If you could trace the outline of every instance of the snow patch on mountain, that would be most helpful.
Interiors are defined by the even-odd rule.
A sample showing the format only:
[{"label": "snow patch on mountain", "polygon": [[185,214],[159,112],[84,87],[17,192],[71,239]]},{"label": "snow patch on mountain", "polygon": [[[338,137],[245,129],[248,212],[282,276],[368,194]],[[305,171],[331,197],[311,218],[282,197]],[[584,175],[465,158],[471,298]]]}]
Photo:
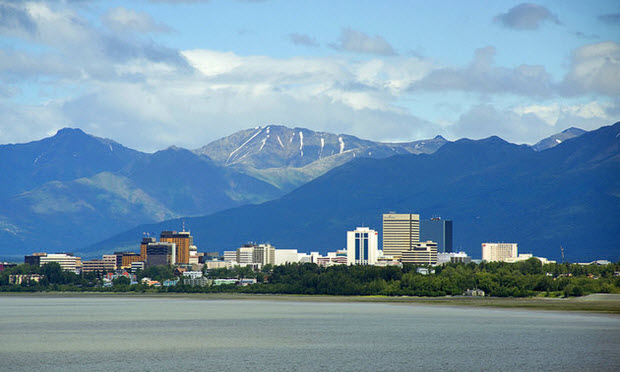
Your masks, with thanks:
[{"label": "snow patch on mountain", "polygon": [[227,163],[229,163],[231,159],[231,157],[247,144],[259,134],[262,132],[262,129],[259,129],[258,131],[247,140],[240,146],[238,148],[231,152],[226,162]]}]

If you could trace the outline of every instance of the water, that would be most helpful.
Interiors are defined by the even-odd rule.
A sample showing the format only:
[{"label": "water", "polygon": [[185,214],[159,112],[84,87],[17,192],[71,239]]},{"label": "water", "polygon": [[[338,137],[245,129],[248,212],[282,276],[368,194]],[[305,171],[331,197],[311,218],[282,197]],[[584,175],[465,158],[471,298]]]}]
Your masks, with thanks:
[{"label": "water", "polygon": [[620,365],[620,316],[519,310],[464,308],[404,304],[182,299],[178,298],[68,297],[18,297],[0,296],[0,371],[111,371],[120,370],[143,371],[166,370],[193,371],[397,371],[434,370],[473,371],[521,370],[594,371],[617,370]]}]

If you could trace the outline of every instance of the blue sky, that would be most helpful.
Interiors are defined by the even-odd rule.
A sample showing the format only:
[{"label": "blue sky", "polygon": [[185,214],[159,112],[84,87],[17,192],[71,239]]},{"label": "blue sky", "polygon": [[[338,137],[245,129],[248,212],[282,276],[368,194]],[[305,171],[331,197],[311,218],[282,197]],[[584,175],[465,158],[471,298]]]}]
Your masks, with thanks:
[{"label": "blue sky", "polygon": [[147,152],[175,145],[193,149],[241,129],[262,125],[278,124],[353,135],[373,140],[408,141],[442,135],[450,139],[498,136],[516,143],[532,143],[574,125],[589,130],[620,121],[620,4],[616,1],[548,1],[532,3],[513,1],[188,1],[0,1],[0,143],[26,142],[51,135],[60,127],[78,127],[94,135],[111,138],[127,146]]}]

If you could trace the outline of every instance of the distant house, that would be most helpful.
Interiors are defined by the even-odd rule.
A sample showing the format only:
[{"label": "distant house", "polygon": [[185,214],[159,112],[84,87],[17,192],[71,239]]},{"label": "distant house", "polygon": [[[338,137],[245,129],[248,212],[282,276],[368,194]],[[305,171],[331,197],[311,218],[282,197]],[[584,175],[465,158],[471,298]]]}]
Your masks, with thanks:
[{"label": "distant house", "polygon": [[163,284],[164,287],[168,287],[178,285],[176,284],[180,281],[178,280],[179,279],[175,280],[168,279],[164,281]]},{"label": "distant house", "polygon": [[485,292],[483,290],[479,289],[467,289],[463,294],[463,296],[470,296],[483,297],[485,296]]}]

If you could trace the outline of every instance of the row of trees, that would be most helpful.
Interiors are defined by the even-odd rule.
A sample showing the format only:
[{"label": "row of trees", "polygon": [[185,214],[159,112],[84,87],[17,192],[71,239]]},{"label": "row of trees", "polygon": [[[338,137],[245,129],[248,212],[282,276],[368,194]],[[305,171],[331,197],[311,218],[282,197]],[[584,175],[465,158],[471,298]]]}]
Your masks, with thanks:
[{"label": "row of trees", "polygon": [[[205,275],[210,278],[257,278],[257,284],[244,287],[229,285],[205,287],[189,287],[180,281],[176,286],[154,288],[141,284],[131,285],[126,278],[114,280],[112,287],[101,287],[101,273],[85,273],[81,275],[62,271],[56,263],[38,267],[20,265],[0,273],[0,291],[41,291],[45,290],[86,291],[147,291],[170,292],[229,292],[291,294],[421,296],[459,295],[468,289],[478,288],[484,290],[487,295],[505,297],[523,297],[541,294],[549,296],[579,296],[591,293],[620,293],[620,262],[607,265],[596,265],[584,266],[566,263],[542,265],[539,260],[533,258],[526,261],[511,264],[498,262],[475,264],[451,264],[428,268],[431,274],[423,275],[417,272],[417,266],[406,265],[402,267],[350,266],[339,265],[326,268],[307,263],[276,266],[267,265],[257,272],[247,267],[208,270]],[[173,278],[173,268],[168,266],[154,266],[138,273],[138,278],[147,277],[160,281]],[[26,282],[18,286],[9,284],[9,275],[36,273],[42,275],[41,282]]]}]

